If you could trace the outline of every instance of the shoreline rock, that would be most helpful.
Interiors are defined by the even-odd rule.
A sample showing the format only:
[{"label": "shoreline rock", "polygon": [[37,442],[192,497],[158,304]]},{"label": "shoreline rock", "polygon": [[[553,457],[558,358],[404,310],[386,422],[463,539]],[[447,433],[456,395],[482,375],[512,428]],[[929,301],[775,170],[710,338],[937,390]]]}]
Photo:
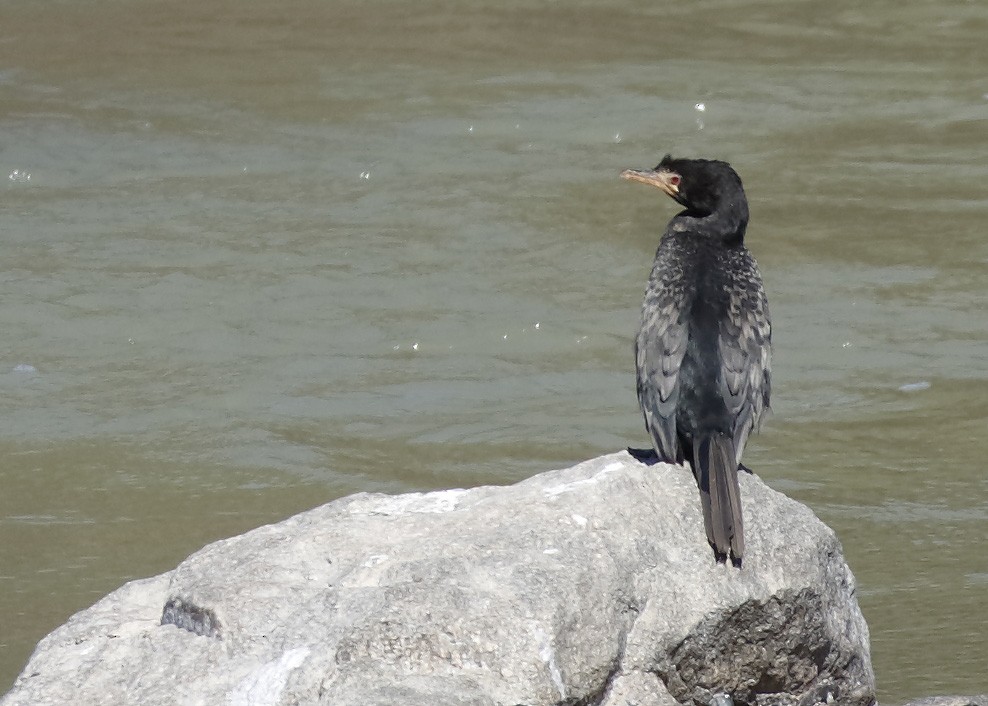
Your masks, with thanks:
[{"label": "shoreline rock", "polygon": [[988,694],[981,694],[978,696],[930,696],[905,703],[901,706],[988,706]]},{"label": "shoreline rock", "polygon": [[856,601],[854,580],[835,534],[804,506],[769,488],[758,477],[741,474],[747,547],[743,569],[716,564],[705,540],[696,487],[688,469],[663,464],[647,467],[622,452],[530,478],[515,485],[399,495],[357,494],[203,548],[166,574],[126,584],[45,637],[0,706],[51,704],[373,704],[648,706],[709,703],[718,693],[731,694],[735,704],[811,706],[830,701],[853,706],[875,703],[867,627]]}]

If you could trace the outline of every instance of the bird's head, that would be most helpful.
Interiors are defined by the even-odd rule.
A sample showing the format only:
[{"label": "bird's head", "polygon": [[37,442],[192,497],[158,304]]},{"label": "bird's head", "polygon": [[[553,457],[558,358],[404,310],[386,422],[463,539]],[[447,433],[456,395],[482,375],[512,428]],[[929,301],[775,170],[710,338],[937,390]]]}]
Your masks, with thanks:
[{"label": "bird's head", "polygon": [[740,178],[727,162],[702,159],[676,159],[667,154],[654,169],[646,170],[627,169],[620,174],[623,178],[648,184],[657,187],[685,207],[691,216],[703,218],[725,208],[736,209],[744,208],[744,219],[747,220],[747,204]]}]

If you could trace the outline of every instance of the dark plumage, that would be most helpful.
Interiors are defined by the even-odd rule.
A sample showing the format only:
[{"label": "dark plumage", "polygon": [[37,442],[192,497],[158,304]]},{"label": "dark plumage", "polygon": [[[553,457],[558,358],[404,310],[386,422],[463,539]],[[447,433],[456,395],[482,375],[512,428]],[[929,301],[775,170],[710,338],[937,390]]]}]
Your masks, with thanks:
[{"label": "dark plumage", "polygon": [[741,501],[737,473],[748,435],[757,428],[770,399],[771,324],[766,296],[757,264],[743,243],[748,217],[748,207],[741,180],[727,162],[708,160],[674,159],[667,155],[654,170],[626,170],[621,176],[658,187],[686,208],[668,223],[659,245],[644,297],[641,327],[636,342],[638,400],[655,450],[661,460],[673,463],[689,462],[699,487],[706,532],[718,562],[729,557],[739,567],[744,551]]}]

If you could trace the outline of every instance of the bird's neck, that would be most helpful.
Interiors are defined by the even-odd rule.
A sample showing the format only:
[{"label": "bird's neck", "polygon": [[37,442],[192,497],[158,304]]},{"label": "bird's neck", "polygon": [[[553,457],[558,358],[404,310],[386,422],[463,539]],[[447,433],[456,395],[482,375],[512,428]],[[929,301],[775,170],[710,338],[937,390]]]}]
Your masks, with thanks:
[{"label": "bird's neck", "polygon": [[680,232],[707,237],[729,244],[742,244],[748,221],[748,211],[746,203],[737,204],[729,203],[710,213],[704,214],[686,210],[675,216],[669,228],[674,232]]}]

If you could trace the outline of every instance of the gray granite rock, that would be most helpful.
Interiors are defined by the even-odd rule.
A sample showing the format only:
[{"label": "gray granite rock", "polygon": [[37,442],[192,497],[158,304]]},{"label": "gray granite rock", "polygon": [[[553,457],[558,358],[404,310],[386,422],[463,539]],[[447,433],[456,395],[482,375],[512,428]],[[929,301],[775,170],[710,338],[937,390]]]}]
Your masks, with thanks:
[{"label": "gray granite rock", "polygon": [[833,700],[851,706],[875,702],[867,632],[837,537],[804,506],[769,488],[755,476],[741,475],[747,550],[742,570],[716,564],[705,540],[696,487],[688,469],[664,465],[645,467],[623,452],[531,478],[515,485],[394,496],[358,494],[201,549],[168,574],[127,584],[43,639],[1,706],[52,704],[284,704],[485,706],[526,704],[661,706],[708,703],[719,693],[729,694],[736,704],[816,704]]},{"label": "gray granite rock", "polygon": [[909,702],[902,706],[988,706],[988,694],[983,694],[974,696],[940,696],[923,698]]}]

